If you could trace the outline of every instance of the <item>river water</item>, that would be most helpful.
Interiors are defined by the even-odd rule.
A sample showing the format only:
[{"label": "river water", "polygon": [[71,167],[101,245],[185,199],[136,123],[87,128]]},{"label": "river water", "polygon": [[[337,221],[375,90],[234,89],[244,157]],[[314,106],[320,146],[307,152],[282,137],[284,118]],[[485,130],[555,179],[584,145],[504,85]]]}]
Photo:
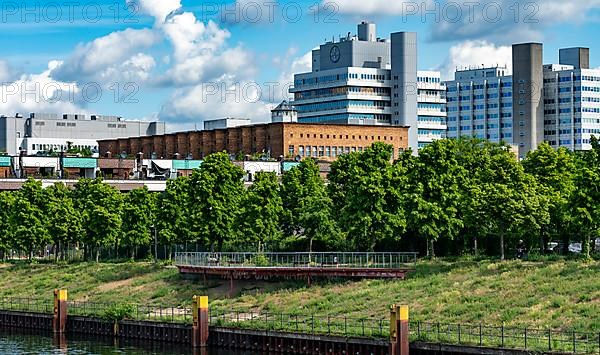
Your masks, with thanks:
[{"label": "river water", "polygon": [[15,331],[0,329],[0,355],[8,354],[13,355],[47,354],[54,355],[72,354],[79,355],[138,354],[172,355],[177,354],[210,355],[258,355],[257,353],[237,352],[215,349],[209,349],[205,352],[195,352],[188,346],[179,346],[171,344],[156,343],[137,341],[117,340],[110,338],[82,337],[54,338],[51,334],[32,332]]}]

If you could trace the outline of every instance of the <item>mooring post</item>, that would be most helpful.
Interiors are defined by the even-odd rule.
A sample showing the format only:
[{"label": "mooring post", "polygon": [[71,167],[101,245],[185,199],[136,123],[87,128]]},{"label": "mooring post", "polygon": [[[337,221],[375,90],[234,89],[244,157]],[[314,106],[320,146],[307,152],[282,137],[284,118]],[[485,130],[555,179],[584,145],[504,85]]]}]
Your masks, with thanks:
[{"label": "mooring post", "polygon": [[390,310],[390,339],[391,355],[409,355],[409,319],[408,306],[404,305],[401,306],[393,305]]},{"label": "mooring post", "polygon": [[205,348],[208,344],[209,326],[208,303],[208,296],[193,296],[193,309],[192,344],[192,348]]},{"label": "mooring post", "polygon": [[67,290],[62,290],[54,289],[54,298],[53,321],[53,332],[56,334],[64,334],[66,330],[67,316],[68,307],[67,304]]}]

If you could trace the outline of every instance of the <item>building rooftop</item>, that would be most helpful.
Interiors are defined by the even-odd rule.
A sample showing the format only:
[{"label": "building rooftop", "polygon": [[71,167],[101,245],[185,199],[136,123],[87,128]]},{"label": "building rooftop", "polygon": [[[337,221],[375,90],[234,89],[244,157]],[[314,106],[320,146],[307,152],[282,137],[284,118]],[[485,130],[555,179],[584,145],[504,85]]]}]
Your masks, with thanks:
[{"label": "building rooftop", "polygon": [[276,107],[272,110],[272,112],[281,111],[296,111],[296,108],[292,105],[286,100],[284,100]]}]

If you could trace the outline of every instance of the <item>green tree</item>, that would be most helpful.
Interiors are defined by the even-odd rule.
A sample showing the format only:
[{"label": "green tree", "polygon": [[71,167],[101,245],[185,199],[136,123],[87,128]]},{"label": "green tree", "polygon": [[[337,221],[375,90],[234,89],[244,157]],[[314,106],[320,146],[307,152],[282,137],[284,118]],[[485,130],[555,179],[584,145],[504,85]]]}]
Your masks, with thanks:
[{"label": "green tree", "polygon": [[284,232],[287,238],[287,244],[295,249],[301,248],[310,252],[316,249],[322,250],[333,249],[343,245],[343,237],[333,218],[332,202],[328,195],[324,182],[320,175],[319,167],[313,159],[305,159],[297,166],[293,168],[283,176],[282,181],[281,193],[284,210],[282,222]]},{"label": "green tree", "polygon": [[571,208],[573,212],[573,220],[579,232],[582,236],[582,253],[586,258],[590,258],[590,244],[591,238],[595,238],[600,236],[600,207],[598,203],[600,200],[600,168],[596,166],[591,166],[587,165],[579,169],[579,173],[575,181],[575,192],[572,196],[571,203]]},{"label": "green tree", "polygon": [[97,178],[93,180],[87,179],[81,179],[75,186],[73,193],[76,208],[81,211],[84,230],[84,236],[83,240],[86,251],[86,258],[91,256],[92,250],[95,250],[95,261],[99,261],[100,248],[114,246],[117,250],[121,234],[122,218],[121,219],[122,207],[122,197],[119,191],[107,184],[103,183],[102,179]]},{"label": "green tree", "polygon": [[176,179],[167,181],[166,190],[157,196],[156,217],[156,224],[157,232],[160,243],[169,247],[169,258],[171,257],[172,251],[172,246],[176,243],[183,243],[193,241],[192,232],[190,228],[190,213],[191,209],[188,205],[189,195],[189,179],[186,177],[179,177]]},{"label": "green tree", "polygon": [[8,251],[14,244],[14,240],[13,236],[14,226],[13,212],[15,199],[15,194],[12,192],[0,192],[0,207],[0,259],[4,259]]},{"label": "green tree", "polygon": [[72,191],[62,183],[57,183],[49,187],[44,191],[46,196],[45,211],[48,218],[48,227],[49,233],[54,244],[54,249],[55,259],[58,259],[59,255],[64,259],[64,252],[68,243],[76,242],[80,242],[83,232],[82,220],[81,213],[75,207],[72,197]]},{"label": "green tree", "polygon": [[406,224],[406,219],[403,207],[403,189],[406,185],[406,166],[399,161],[392,167],[393,146],[381,143],[376,143],[371,147],[367,148],[364,152],[357,152],[341,156],[337,161],[332,164],[329,176],[329,187],[331,196],[334,196],[334,205],[339,214],[338,220],[340,226],[347,234],[349,240],[359,250],[374,250],[378,243],[385,240],[397,241],[404,231]]},{"label": "green tree", "polygon": [[14,229],[15,227],[14,237],[20,248],[28,252],[29,258],[32,259],[35,250],[43,248],[50,242],[50,237],[48,229],[48,217],[44,211],[45,197],[41,181],[39,181],[29,178],[16,195],[16,200],[13,205]]},{"label": "green tree", "polygon": [[235,235],[234,227],[244,189],[242,178],[244,174],[242,170],[233,164],[226,153],[217,153],[208,156],[199,169],[195,170],[190,178],[189,191],[192,221],[192,225],[197,234],[199,240],[213,249],[222,250],[223,244]]},{"label": "green tree", "polygon": [[471,185],[471,206],[469,219],[477,224],[482,232],[499,237],[501,259],[505,260],[505,243],[507,238],[517,238],[528,239],[525,237],[539,235],[541,225],[545,224],[549,218],[547,202],[539,193],[539,189],[535,179],[532,175],[525,173],[522,165],[517,161],[515,156],[507,149],[501,149],[492,151],[489,162],[486,168],[476,172],[475,183]]},{"label": "green tree", "polygon": [[280,219],[283,214],[283,206],[280,194],[280,185],[276,174],[271,172],[258,172],[255,177],[253,184],[245,193],[241,203],[241,212],[238,219],[239,240],[236,240],[246,246],[249,243],[259,243],[259,245],[278,245],[282,237],[282,233]]},{"label": "green tree", "polygon": [[149,192],[147,187],[144,186],[143,188],[135,189],[124,195],[123,202],[122,222],[123,236],[122,244],[130,249],[132,259],[135,259],[137,249],[141,246],[147,246],[151,244],[152,236],[151,229],[154,224],[155,218],[154,214],[155,208],[155,195]]},{"label": "green tree", "polygon": [[540,186],[540,192],[547,198],[550,216],[548,223],[541,226],[542,236],[540,241],[542,251],[546,249],[546,245],[551,237],[560,237],[566,246],[569,244],[572,231],[571,226],[571,219],[572,215],[569,206],[570,199],[575,189],[575,177],[577,170],[575,155],[566,148],[553,149],[548,143],[542,143],[535,151],[529,152],[526,158],[522,163],[526,172],[532,174],[536,179]]},{"label": "green tree", "polygon": [[463,220],[459,212],[463,189],[467,180],[467,172],[458,160],[460,156],[459,141],[449,139],[435,141],[420,151],[418,160],[414,166],[409,172],[409,192],[407,198],[406,208],[408,212],[408,223],[409,229],[415,232],[427,242],[427,255],[435,257],[434,242],[443,237],[453,240],[463,228]]}]

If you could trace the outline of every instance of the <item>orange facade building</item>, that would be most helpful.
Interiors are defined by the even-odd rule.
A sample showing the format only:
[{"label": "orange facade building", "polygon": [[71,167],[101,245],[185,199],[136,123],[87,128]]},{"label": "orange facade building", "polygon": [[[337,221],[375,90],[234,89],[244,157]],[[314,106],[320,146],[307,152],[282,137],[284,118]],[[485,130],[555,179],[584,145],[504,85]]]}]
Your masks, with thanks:
[{"label": "orange facade building", "polygon": [[200,160],[212,153],[225,151],[230,154],[250,155],[269,152],[272,158],[314,157],[320,160],[329,161],[335,160],[338,155],[355,151],[360,151],[376,142],[388,143],[394,147],[394,154],[396,158],[400,152],[408,148],[408,128],[395,126],[377,126],[291,123],[269,123],[222,129],[184,132],[153,136],[105,140],[99,141],[99,151],[101,156],[125,153],[132,156],[142,153],[144,158],[182,159],[186,158]]}]

